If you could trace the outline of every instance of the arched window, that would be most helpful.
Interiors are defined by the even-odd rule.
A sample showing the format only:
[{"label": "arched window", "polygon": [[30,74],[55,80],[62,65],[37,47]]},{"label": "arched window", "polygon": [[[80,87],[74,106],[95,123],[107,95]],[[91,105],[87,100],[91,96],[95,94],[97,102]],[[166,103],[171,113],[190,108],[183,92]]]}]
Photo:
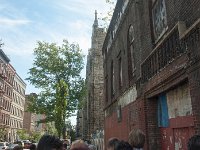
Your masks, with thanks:
[{"label": "arched window", "polygon": [[127,43],[128,53],[128,64],[129,78],[132,78],[133,77],[135,73],[135,68],[136,70],[135,65],[135,60],[134,49],[134,45],[135,41],[134,43],[135,38],[134,29],[133,25],[130,25],[128,31],[128,40],[127,38],[128,42],[127,41],[128,45]]}]

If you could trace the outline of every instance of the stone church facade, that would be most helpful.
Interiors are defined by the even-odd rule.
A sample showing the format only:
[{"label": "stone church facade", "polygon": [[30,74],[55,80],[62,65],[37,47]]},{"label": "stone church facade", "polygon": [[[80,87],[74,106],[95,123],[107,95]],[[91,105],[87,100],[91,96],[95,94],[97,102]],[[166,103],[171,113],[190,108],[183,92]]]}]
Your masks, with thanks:
[{"label": "stone church facade", "polygon": [[87,60],[86,73],[86,79],[87,97],[85,101],[83,109],[78,112],[79,115],[78,120],[79,127],[78,131],[81,133],[78,135],[84,139],[90,140],[94,142],[97,142],[96,138],[97,139],[101,138],[101,142],[103,142],[104,117],[104,113],[103,108],[104,104],[103,97],[103,89],[104,85],[103,74],[103,64],[102,47],[105,37],[106,33],[104,28],[100,28],[98,24],[97,13],[96,11],[95,14],[95,18],[92,30],[91,47],[88,52]]}]

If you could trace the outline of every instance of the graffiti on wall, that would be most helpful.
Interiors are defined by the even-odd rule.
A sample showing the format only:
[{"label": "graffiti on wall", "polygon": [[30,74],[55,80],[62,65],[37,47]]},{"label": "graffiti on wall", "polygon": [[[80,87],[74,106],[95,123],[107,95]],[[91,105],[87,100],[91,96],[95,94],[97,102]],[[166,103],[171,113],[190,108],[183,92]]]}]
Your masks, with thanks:
[{"label": "graffiti on wall", "polygon": [[152,11],[153,27],[154,36],[155,40],[157,40],[164,34],[167,29],[167,18],[166,11],[165,0],[157,0],[154,5]]}]

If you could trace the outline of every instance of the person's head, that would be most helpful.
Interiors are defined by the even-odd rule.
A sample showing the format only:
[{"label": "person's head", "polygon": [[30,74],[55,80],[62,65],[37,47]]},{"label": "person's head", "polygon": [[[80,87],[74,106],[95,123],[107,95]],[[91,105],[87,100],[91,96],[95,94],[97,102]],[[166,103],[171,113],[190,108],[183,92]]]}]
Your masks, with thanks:
[{"label": "person's head", "polygon": [[31,144],[29,148],[31,150],[36,150],[36,145],[35,144]]},{"label": "person's head", "polygon": [[37,146],[37,150],[62,150],[63,146],[63,145],[62,141],[58,138],[54,136],[48,135],[43,135],[39,141],[38,145]]},{"label": "person's head", "polygon": [[23,150],[23,147],[21,146],[16,146],[12,149],[15,150]]},{"label": "person's head", "polygon": [[115,138],[111,138],[108,140],[107,149],[108,150],[115,150],[118,143],[120,142],[119,139]]},{"label": "person's head", "polygon": [[200,135],[195,135],[191,137],[188,142],[188,150],[200,150]]},{"label": "person's head", "polygon": [[96,147],[93,145],[91,144],[87,146],[90,148],[88,149],[92,150],[96,150]]},{"label": "person's head", "polygon": [[127,142],[123,141],[121,141],[117,144],[116,149],[117,150],[132,150],[133,149],[131,145]]},{"label": "person's head", "polygon": [[129,134],[129,144],[134,148],[143,148],[145,141],[145,134],[139,129],[133,129]]},{"label": "person's head", "polygon": [[89,148],[87,144],[82,140],[77,140],[73,142],[72,143],[70,150],[89,150]]}]

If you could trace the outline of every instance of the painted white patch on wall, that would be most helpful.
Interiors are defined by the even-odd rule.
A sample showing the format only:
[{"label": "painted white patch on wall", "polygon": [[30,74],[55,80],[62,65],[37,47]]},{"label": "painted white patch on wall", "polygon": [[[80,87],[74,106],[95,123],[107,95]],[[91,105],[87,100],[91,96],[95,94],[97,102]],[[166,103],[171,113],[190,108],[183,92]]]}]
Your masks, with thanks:
[{"label": "painted white patch on wall", "polygon": [[132,102],[136,100],[137,96],[137,93],[136,86],[133,86],[128,90],[120,97],[118,101],[118,105],[121,105],[122,108]]},{"label": "painted white patch on wall", "polygon": [[169,118],[175,118],[179,116],[187,116],[192,114],[192,110],[191,101],[190,92],[188,86],[188,84],[186,84],[179,86],[179,87],[168,92],[167,93],[167,100],[168,110]]}]

